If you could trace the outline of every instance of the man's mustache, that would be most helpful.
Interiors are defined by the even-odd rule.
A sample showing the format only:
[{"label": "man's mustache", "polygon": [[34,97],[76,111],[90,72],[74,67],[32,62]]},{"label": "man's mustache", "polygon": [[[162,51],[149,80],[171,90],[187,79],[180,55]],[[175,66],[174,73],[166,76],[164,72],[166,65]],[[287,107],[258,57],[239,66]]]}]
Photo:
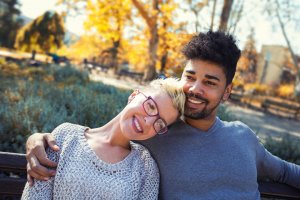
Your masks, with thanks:
[{"label": "man's mustache", "polygon": [[210,102],[205,98],[200,95],[201,94],[196,94],[192,92],[189,92],[186,94],[187,98],[192,97],[205,102],[206,103]]}]

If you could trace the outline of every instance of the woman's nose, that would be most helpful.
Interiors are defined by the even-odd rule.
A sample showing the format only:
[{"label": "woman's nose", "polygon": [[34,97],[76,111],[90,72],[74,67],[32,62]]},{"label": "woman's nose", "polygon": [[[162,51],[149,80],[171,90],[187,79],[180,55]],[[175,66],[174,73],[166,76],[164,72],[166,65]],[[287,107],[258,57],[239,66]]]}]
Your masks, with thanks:
[{"label": "woman's nose", "polygon": [[146,116],[144,117],[145,123],[148,127],[149,126],[153,125],[154,123],[157,118],[157,116]]}]

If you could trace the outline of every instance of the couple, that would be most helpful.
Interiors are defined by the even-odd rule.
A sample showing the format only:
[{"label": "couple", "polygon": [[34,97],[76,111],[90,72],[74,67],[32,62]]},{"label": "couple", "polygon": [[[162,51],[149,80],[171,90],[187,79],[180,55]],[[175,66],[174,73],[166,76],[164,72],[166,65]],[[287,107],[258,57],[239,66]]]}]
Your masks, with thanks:
[{"label": "couple", "polygon": [[[178,121],[171,126],[168,133],[138,142],[148,149],[157,163],[160,174],[159,199],[202,199],[206,200],[225,199],[260,199],[257,180],[258,177],[265,177],[300,188],[300,166],[284,161],[268,152],[262,145],[251,129],[246,125],[238,121],[232,122],[221,121],[217,116],[217,109],[220,104],[228,99],[232,88],[232,82],[236,69],[236,65],[240,55],[240,51],[231,35],[220,32],[213,32],[209,31],[193,37],[189,43],[184,47],[183,52],[187,60],[181,80],[183,90],[186,95],[186,100],[184,114],[184,121]],[[52,166],[56,165],[45,157],[44,143],[49,145],[51,149],[56,149],[53,137],[49,134],[34,134],[27,140],[28,179],[32,184],[32,177],[39,179],[46,179],[54,175],[53,170],[49,170],[41,165]],[[79,181],[73,177],[72,181]],[[70,133],[61,133],[67,135]]]}]

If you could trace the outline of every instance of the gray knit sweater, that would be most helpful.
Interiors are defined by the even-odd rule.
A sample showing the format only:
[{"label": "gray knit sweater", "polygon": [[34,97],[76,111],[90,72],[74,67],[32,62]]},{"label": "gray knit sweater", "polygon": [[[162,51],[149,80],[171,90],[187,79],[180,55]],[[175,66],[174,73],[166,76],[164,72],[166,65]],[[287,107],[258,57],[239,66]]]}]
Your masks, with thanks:
[{"label": "gray knit sweater", "polygon": [[98,158],[94,151],[90,148],[84,135],[85,127],[68,123],[64,123],[56,128],[53,132],[57,143],[61,150],[59,153],[51,151],[48,147],[47,151],[48,157],[52,160],[58,162],[58,164],[56,176],[48,181],[35,181],[34,186],[30,187],[27,183],[23,192],[22,199],[77,199],[93,199],[114,200],[153,199],[157,199],[159,183],[159,172],[156,164],[147,150],[139,144],[131,143],[131,152],[125,159],[115,164],[111,164],[104,162]]},{"label": "gray knit sweater", "polygon": [[267,177],[279,182],[289,184],[300,189],[300,166],[284,161],[268,152],[261,144],[256,136],[249,127],[240,122],[223,122],[218,117],[213,126],[206,133],[181,122],[172,125],[167,134],[157,136],[147,141],[143,141],[143,145],[147,147],[157,162],[160,170],[160,184],[159,199],[168,200],[226,200],[253,200],[260,199],[260,195],[258,188],[257,178],[261,176]]}]

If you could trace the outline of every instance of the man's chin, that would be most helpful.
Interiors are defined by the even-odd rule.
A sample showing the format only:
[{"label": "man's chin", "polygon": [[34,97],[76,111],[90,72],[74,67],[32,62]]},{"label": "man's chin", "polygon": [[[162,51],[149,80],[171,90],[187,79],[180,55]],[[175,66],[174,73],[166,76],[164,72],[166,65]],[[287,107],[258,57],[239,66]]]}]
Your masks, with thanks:
[{"label": "man's chin", "polygon": [[184,114],[185,118],[187,118],[197,120],[204,119],[208,116],[204,113],[186,113]]}]

